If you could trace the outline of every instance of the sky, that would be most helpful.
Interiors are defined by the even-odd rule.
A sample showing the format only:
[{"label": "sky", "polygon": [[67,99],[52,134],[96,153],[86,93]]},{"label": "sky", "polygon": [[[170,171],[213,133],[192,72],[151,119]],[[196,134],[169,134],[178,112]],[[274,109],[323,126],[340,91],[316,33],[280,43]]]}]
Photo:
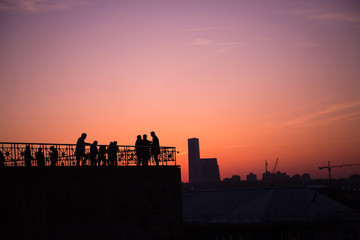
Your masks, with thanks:
[{"label": "sky", "polygon": [[[276,169],[290,175],[308,173],[314,178],[327,178],[327,172],[317,168],[330,162],[337,165],[360,163],[360,2],[353,0],[292,1],[288,0],[222,0],[143,1],[103,0],[0,0],[0,120],[0,142],[74,143],[83,131],[88,134],[87,142],[96,140],[103,145],[115,140],[122,145],[134,145],[137,135],[155,131],[162,146],[173,146],[177,148],[177,163],[181,165],[182,181],[188,182],[188,164],[187,139],[195,137],[200,140],[200,154],[202,158],[218,158],[221,179],[239,174],[243,180],[250,171],[260,176],[265,170],[265,159],[269,162],[269,169],[273,168],[276,158],[280,158]],[[360,173],[360,166],[333,169],[332,176],[338,178]]]}]

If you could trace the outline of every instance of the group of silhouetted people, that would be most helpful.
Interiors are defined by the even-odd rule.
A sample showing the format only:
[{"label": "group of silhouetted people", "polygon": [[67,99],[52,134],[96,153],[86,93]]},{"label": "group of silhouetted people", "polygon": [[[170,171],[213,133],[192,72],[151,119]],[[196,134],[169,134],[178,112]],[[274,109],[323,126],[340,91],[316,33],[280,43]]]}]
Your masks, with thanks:
[{"label": "group of silhouetted people", "polygon": [[[31,167],[31,162],[32,160],[36,160],[36,163],[38,167],[44,167],[45,165],[45,157],[43,151],[41,147],[39,147],[37,152],[35,154],[35,158],[32,156],[30,147],[28,144],[25,148],[24,154],[25,166],[27,167]],[[50,158],[51,166],[56,166],[56,165],[58,161],[58,150],[53,146],[51,146],[50,149],[50,154],[49,152]]]},{"label": "group of silhouetted people", "polygon": [[135,143],[135,147],[137,158],[137,165],[140,166],[148,166],[148,162],[150,159],[152,155],[153,157],[157,167],[159,164],[158,156],[160,153],[159,140],[157,136],[155,134],[152,130],[151,134],[152,138],[152,142],[147,139],[147,135],[145,133],[142,137],[141,139],[141,135],[138,135]]},{"label": "group of silhouetted people", "polygon": [[[98,149],[98,142],[94,141],[92,144],[84,142],[88,134],[82,133],[81,137],[77,140],[75,152],[76,162],[76,166],[83,166],[87,165],[87,161],[89,158],[91,166],[117,166],[118,161],[117,157],[119,150],[116,141],[110,142],[109,146],[100,145]],[[135,152],[137,159],[137,166],[148,166],[150,158],[153,157],[157,167],[159,164],[158,156],[160,153],[160,149],[159,140],[154,131],[151,131],[152,141],[148,141],[146,133],[142,136],[138,134],[135,144]],[[24,152],[22,154],[24,157],[26,167],[32,167],[32,161],[35,160],[38,167],[45,167],[45,156],[42,147],[39,147],[37,152],[35,152],[35,159],[32,155],[30,145],[27,145]],[[56,166],[59,159],[59,154],[57,149],[51,145],[49,155],[51,166]],[[1,150],[0,152],[0,167],[5,167],[5,158]],[[86,146],[90,146],[90,152],[86,154]]]},{"label": "group of silhouetted people", "polygon": [[[98,150],[97,146],[99,142],[95,141],[91,144],[85,142],[87,135],[86,133],[82,133],[81,137],[77,141],[75,153],[76,159],[76,165],[80,167],[80,161],[84,167],[85,166],[89,157],[90,161],[90,166],[117,166],[117,154],[119,150],[118,146],[116,141],[111,142],[106,149],[106,145],[101,145]],[[90,146],[90,152],[88,155],[85,151],[85,147],[86,145]],[[108,154],[108,158],[106,160],[106,154]]]},{"label": "group of silhouetted people", "polygon": [[[76,157],[76,165],[79,166],[81,161],[83,166],[86,165],[87,160],[89,157],[91,166],[117,166],[117,154],[119,151],[116,141],[110,142],[107,148],[102,144],[98,150],[97,144],[99,143],[95,140],[92,144],[84,142],[88,134],[82,133],[81,137],[77,141],[75,153]],[[135,145],[135,149],[137,158],[137,166],[147,166],[152,155],[157,166],[159,166],[158,156],[160,153],[160,149],[159,140],[154,131],[151,131],[152,141],[148,141],[146,133],[141,138],[141,135],[138,135]],[[90,146],[90,153],[86,155],[85,148],[86,145]],[[106,160],[106,153],[108,157]]]}]

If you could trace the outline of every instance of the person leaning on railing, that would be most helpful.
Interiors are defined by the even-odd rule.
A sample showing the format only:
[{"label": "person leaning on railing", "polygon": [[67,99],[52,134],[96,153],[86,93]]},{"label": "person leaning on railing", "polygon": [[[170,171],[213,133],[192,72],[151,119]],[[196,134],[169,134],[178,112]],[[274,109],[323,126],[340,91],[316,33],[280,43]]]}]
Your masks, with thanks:
[{"label": "person leaning on railing", "polygon": [[106,165],[106,147],[105,145],[101,145],[99,148],[98,157],[98,164],[99,166],[103,165]]},{"label": "person leaning on railing", "polygon": [[40,146],[38,149],[38,153],[37,151],[35,155],[36,156],[37,164],[38,167],[44,167],[45,165],[45,159],[43,151],[42,153],[42,149]]},{"label": "person leaning on railing", "polygon": [[153,156],[157,167],[158,165],[159,167],[159,163],[158,156],[160,153],[160,149],[159,145],[160,146],[158,137],[156,136],[154,131],[152,131],[151,134],[152,138],[151,149],[151,153]]},{"label": "person leaning on railing", "polygon": [[145,134],[143,134],[143,138],[141,143],[142,149],[142,154],[143,160],[142,158],[143,163],[142,161],[142,166],[148,166],[148,164],[150,157],[150,148],[149,148],[151,143],[149,142],[151,141],[147,140],[147,135]]},{"label": "person leaning on railing", "polygon": [[53,146],[51,146],[50,149],[51,150],[50,155],[51,166],[56,166],[56,164],[58,160],[58,150]]},{"label": "person leaning on railing", "polygon": [[97,162],[97,160],[99,152],[97,148],[97,143],[99,142],[95,141],[94,141],[90,148],[90,162],[91,166],[96,166]]},{"label": "person leaning on railing", "polygon": [[25,162],[25,166],[27,167],[31,167],[31,161],[34,160],[36,160],[32,157],[30,147],[28,144],[25,148],[24,156]]},{"label": "person leaning on railing", "polygon": [[82,165],[85,165],[86,161],[88,157],[86,153],[85,152],[85,146],[87,145],[91,145],[90,143],[86,143],[85,140],[87,136],[87,134],[86,133],[82,133],[81,137],[77,140],[76,148],[75,152],[76,158],[76,163],[78,167],[80,164],[80,159],[83,158]]},{"label": "person leaning on railing", "polygon": [[141,166],[142,164],[143,154],[143,150],[140,146],[142,145],[142,140],[141,135],[137,135],[137,139],[135,143],[135,153],[137,157],[137,166]]}]

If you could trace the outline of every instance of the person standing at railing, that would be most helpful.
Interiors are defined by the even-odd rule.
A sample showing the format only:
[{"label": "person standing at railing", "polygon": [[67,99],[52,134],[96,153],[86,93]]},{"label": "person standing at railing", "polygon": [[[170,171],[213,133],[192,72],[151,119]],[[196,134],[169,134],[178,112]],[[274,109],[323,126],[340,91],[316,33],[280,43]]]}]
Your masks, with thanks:
[{"label": "person standing at railing", "polygon": [[50,149],[51,150],[50,155],[51,166],[54,167],[55,167],[58,161],[58,150],[53,146],[51,146]]},{"label": "person standing at railing", "polygon": [[142,154],[143,156],[143,151],[142,146],[141,148],[142,142],[141,135],[139,135],[138,134],[137,139],[135,143],[135,150],[137,158],[137,166],[141,166],[143,157]]},{"label": "person standing at railing", "polygon": [[142,166],[148,166],[148,162],[150,158],[150,141],[147,140],[147,135],[145,134],[144,133],[143,138],[141,143],[142,147],[142,153],[143,157],[142,162],[143,160]]},{"label": "person standing at railing", "polygon": [[90,158],[91,166],[96,166],[98,154],[99,152],[97,148],[97,143],[99,142],[95,141],[94,141],[90,148]]},{"label": "person standing at railing", "polygon": [[160,153],[160,149],[159,140],[157,136],[156,136],[154,131],[151,132],[152,140],[152,144],[151,153],[153,156],[157,167],[158,165],[159,167],[159,163],[158,156]]},{"label": "person standing at railing", "polygon": [[87,136],[87,134],[86,133],[82,133],[81,137],[77,140],[76,150],[75,151],[76,159],[77,163],[76,161],[77,166],[80,166],[80,162],[81,158],[83,159],[82,164],[83,165],[85,165],[88,157],[86,153],[85,152],[85,146],[87,145],[91,145],[90,143],[86,143],[85,140]]},{"label": "person standing at railing", "polygon": [[117,141],[114,141],[114,148],[113,149],[114,153],[113,151],[114,159],[114,164],[112,165],[117,166],[118,164],[117,159],[118,161],[117,156],[118,151],[119,153],[119,149],[117,145]]},{"label": "person standing at railing", "polygon": [[37,164],[38,167],[43,167],[45,166],[45,162],[44,153],[43,154],[42,149],[40,146],[38,149],[38,153],[37,151],[35,155],[36,156]]},{"label": "person standing at railing", "polygon": [[99,148],[98,157],[98,166],[102,165],[106,165],[106,147],[105,145],[101,145]]},{"label": "person standing at railing", "polygon": [[116,141],[110,143],[108,149],[107,148],[108,155],[108,159],[110,167],[111,166],[115,166],[115,165],[117,161],[117,154],[118,150],[117,143]]},{"label": "person standing at railing", "polygon": [[25,166],[27,167],[31,167],[31,161],[34,160],[36,160],[32,157],[31,152],[31,150],[29,145],[28,144],[25,148],[24,156],[25,162]]},{"label": "person standing at railing", "polygon": [[111,163],[113,156],[113,152],[112,150],[113,146],[113,142],[110,142],[106,150],[107,154],[108,154],[107,165],[110,166],[111,164]]}]

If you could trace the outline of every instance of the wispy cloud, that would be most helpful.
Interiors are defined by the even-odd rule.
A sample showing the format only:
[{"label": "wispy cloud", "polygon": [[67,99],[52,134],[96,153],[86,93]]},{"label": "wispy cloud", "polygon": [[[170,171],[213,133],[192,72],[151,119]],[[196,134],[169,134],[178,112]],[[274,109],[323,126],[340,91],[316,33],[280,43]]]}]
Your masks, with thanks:
[{"label": "wispy cloud", "polygon": [[0,10],[4,11],[17,10],[21,10],[33,12],[44,11],[58,11],[68,9],[72,7],[73,5],[78,4],[83,1],[77,0],[4,0],[0,2]]},{"label": "wispy cloud", "polygon": [[312,19],[328,20],[335,21],[343,21],[356,23],[360,22],[360,16],[351,14],[349,13],[328,13],[326,14],[322,14],[310,16],[309,18]]},{"label": "wispy cloud", "polygon": [[193,18],[190,16],[184,15],[182,16],[178,16],[177,19],[180,20],[188,20]]},{"label": "wispy cloud", "polygon": [[213,42],[211,41],[206,39],[198,38],[196,39],[195,39],[187,43],[189,45],[205,46],[207,46],[211,44]]},{"label": "wispy cloud", "polygon": [[314,42],[309,40],[305,38],[299,38],[298,40],[297,38],[296,45],[304,47],[314,47],[318,45],[319,44],[314,43]]},{"label": "wispy cloud", "polygon": [[358,108],[360,108],[360,100],[351,102],[331,106],[323,110],[298,117],[290,120],[284,123],[282,127],[287,127],[297,125],[302,125],[311,123],[312,124],[320,124],[328,122],[332,122],[351,119],[355,116],[360,112]]},{"label": "wispy cloud", "polygon": [[342,21],[354,23],[358,23],[360,22],[360,18],[359,14],[357,14],[349,12],[336,12],[336,10],[332,12],[326,11],[323,10],[310,5],[304,5],[303,8],[310,8],[308,9],[299,9],[295,10],[291,9],[275,11],[274,10],[273,14],[285,14],[290,15],[307,18],[308,19],[312,19],[328,21]]},{"label": "wispy cloud", "polygon": [[194,27],[182,29],[182,31],[191,32],[198,32],[209,31],[218,30],[229,29],[232,27],[224,27],[226,26],[220,27],[216,26],[214,27]]},{"label": "wispy cloud", "polygon": [[216,44],[220,47],[217,52],[220,53],[227,53],[234,49],[238,48],[244,44],[240,42],[223,42],[225,43]]}]

